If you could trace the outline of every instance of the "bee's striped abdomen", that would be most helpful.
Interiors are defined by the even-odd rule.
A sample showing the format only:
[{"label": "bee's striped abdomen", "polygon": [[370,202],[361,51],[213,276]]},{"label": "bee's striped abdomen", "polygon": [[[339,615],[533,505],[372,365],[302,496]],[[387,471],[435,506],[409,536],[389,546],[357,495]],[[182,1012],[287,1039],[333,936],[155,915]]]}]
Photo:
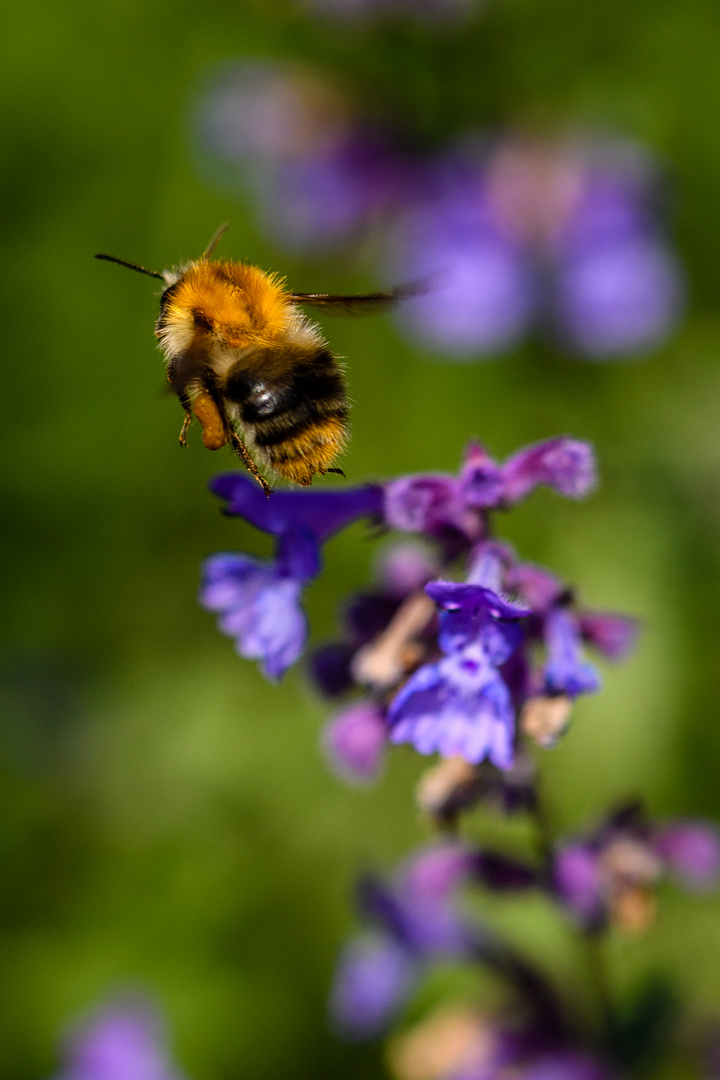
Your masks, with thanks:
[{"label": "bee's striped abdomen", "polygon": [[265,462],[282,477],[304,486],[310,484],[314,475],[326,471],[345,444],[348,405],[344,378],[336,360],[327,349],[320,347],[316,351],[300,350],[288,343],[283,350],[253,355],[251,371],[246,360],[239,360],[228,372],[224,390],[226,397],[238,407],[240,420],[252,436],[255,447]]}]

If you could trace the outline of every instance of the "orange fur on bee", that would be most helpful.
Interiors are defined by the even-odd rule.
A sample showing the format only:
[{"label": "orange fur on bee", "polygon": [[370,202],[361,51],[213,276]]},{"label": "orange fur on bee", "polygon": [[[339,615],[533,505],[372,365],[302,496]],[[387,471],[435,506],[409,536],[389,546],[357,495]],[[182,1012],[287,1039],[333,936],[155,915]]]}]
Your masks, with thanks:
[{"label": "orange fur on bee", "polygon": [[273,344],[289,327],[293,319],[293,309],[282,281],[277,277],[248,264],[232,261],[211,262],[200,260],[189,265],[174,290],[166,312],[168,330],[191,316],[189,326],[203,324],[229,348],[238,349]]}]

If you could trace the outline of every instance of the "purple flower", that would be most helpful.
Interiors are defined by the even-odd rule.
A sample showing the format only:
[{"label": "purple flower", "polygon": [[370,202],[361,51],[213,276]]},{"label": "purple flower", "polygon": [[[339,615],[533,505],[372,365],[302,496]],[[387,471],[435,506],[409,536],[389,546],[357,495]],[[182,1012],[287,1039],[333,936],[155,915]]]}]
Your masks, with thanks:
[{"label": "purple flower", "polygon": [[336,532],[361,517],[380,517],[383,507],[383,492],[381,486],[373,485],[342,490],[306,491],[277,491],[268,500],[257,484],[238,472],[220,474],[209,481],[209,490],[228,503],[223,512],[229,515],[242,517],[259,529],[277,537],[294,532],[303,532],[313,537],[318,545],[324,542]]},{"label": "purple flower", "polygon": [[602,359],[629,352],[647,351],[665,339],[677,320],[682,306],[682,277],[678,263],[659,236],[648,207],[647,182],[643,183],[627,167],[591,165],[586,171],[575,212],[565,223],[558,238],[557,315],[573,348],[577,348],[588,357]]},{"label": "purple flower", "polygon": [[470,763],[478,763],[486,757],[499,768],[511,768],[513,760],[514,715],[509,693],[502,679],[489,662],[481,645],[470,645],[459,654],[422,667],[408,681],[392,702],[388,714],[391,725],[390,740],[395,744],[410,742],[420,754],[429,755],[437,752],[444,757],[461,756]]},{"label": "purple flower", "polygon": [[364,701],[352,705],[331,720],[323,733],[323,742],[326,754],[333,770],[345,779],[358,784],[370,783],[379,777],[388,731],[383,712],[372,702]]},{"label": "purple flower", "polygon": [[428,966],[440,960],[466,957],[486,933],[481,927],[468,923],[455,908],[455,895],[459,886],[468,879],[474,865],[472,853],[460,845],[449,842],[424,849],[405,862],[392,888],[371,876],[360,881],[359,896],[362,914],[377,927],[374,934],[361,934],[342,951],[331,997],[331,1013],[338,1029],[348,1037],[366,1038],[380,1031],[401,1008]]},{"label": "purple flower", "polygon": [[592,925],[603,918],[603,904],[600,867],[597,850],[589,843],[571,843],[563,846],[556,852],[553,867],[553,885],[562,901],[575,916],[584,924]]},{"label": "purple flower", "polygon": [[645,931],[654,919],[655,905],[652,889],[664,875],[671,875],[690,892],[716,886],[720,877],[720,839],[715,828],[705,823],[679,820],[658,824],[647,820],[638,804],[617,811],[586,837],[559,845],[553,858],[552,883],[555,894],[577,921],[591,929],[601,928],[608,920],[634,935]]},{"label": "purple flower", "polygon": [[205,608],[218,614],[220,631],[234,639],[238,653],[245,658],[258,660],[266,677],[276,680],[298,659],[306,643],[308,631],[307,622],[301,603],[302,587],[317,575],[321,567],[321,544],[335,532],[359,517],[378,515],[382,505],[382,490],[373,486],[336,492],[276,492],[269,501],[257,486],[239,473],[227,473],[215,477],[209,486],[213,492],[228,501],[225,513],[241,517],[277,538],[274,562],[262,561],[241,553],[222,553],[211,556],[204,562],[199,601]]},{"label": "purple flower", "polygon": [[102,1008],[83,1025],[75,1030],[68,1042],[65,1053],[65,1064],[55,1080],[181,1080],[181,1076],[170,1060],[159,1021],[153,1009],[141,1001],[117,1001]]},{"label": "purple flower", "polygon": [[331,1019],[340,1034],[350,1039],[371,1037],[382,1030],[402,1006],[414,987],[419,974],[419,963],[407,949],[386,934],[373,934],[360,937],[351,942],[341,954],[331,993],[330,1004]]},{"label": "purple flower", "polygon": [[661,857],[670,873],[687,889],[695,891],[716,887],[720,874],[720,837],[716,828],[708,823],[678,820],[657,827],[652,840],[654,851]]},{"label": "purple flower", "polygon": [[404,532],[420,533],[432,538],[441,538],[449,532],[456,532],[466,539],[472,541],[479,539],[483,531],[483,525],[477,514],[468,509],[457,479],[447,474],[421,474],[399,478],[385,484],[384,519],[391,528]]},{"label": "purple flower", "polygon": [[666,339],[678,320],[683,306],[681,275],[678,263],[666,246],[653,237],[640,236],[598,245],[595,249],[562,264],[557,275],[558,313],[568,337],[569,346],[580,351],[589,358],[603,360],[629,353],[644,353],[658,346]]},{"label": "purple flower", "polygon": [[305,645],[308,631],[306,618],[300,603],[302,582],[282,573],[275,564],[263,562],[238,553],[221,553],[210,557],[203,563],[200,602],[205,609],[219,614],[218,624],[222,633],[235,640],[237,652],[244,658],[260,661],[263,672],[269,679],[276,680],[298,659]]},{"label": "purple flower", "polygon": [[621,615],[607,612],[581,611],[578,617],[579,625],[583,640],[590,644],[609,660],[624,660],[634,647],[640,627],[637,620]]},{"label": "purple flower", "polygon": [[597,692],[600,687],[600,680],[594,668],[582,659],[580,631],[576,617],[566,608],[554,607],[545,617],[545,637],[548,654],[548,659],[544,669],[544,693],[551,695],[564,695],[573,698],[580,694]]},{"label": "purple flower", "polygon": [[[444,177],[441,181],[442,194],[407,211],[400,223],[395,240],[397,273],[400,280],[429,280],[434,283],[426,293],[406,302],[398,311],[398,322],[405,333],[420,344],[440,349],[454,359],[469,360],[506,350],[514,345],[527,330],[535,303],[534,284],[524,252],[499,226],[483,199],[482,179],[471,172],[464,177]],[[452,159],[444,168],[451,174],[458,166]]]},{"label": "purple flower", "polygon": [[524,498],[538,486],[545,485],[570,498],[583,498],[597,484],[594,453],[590,444],[567,437],[556,437],[521,449],[501,464],[494,460],[483,445],[475,441],[468,444],[459,477],[440,473],[417,474],[399,478],[384,484],[384,519],[390,527],[399,531],[424,534],[429,538],[445,541],[453,537],[465,544],[479,542],[486,534],[485,514],[489,509],[509,507]]},{"label": "purple flower", "polygon": [[474,853],[462,844],[453,842],[439,842],[418,851],[408,860],[401,877],[403,891],[412,897],[419,898],[425,903],[443,903],[452,897],[458,886],[468,879],[474,869],[475,861]]},{"label": "purple flower", "polygon": [[557,437],[524,448],[507,459],[502,468],[503,480],[503,504],[511,505],[524,498],[539,485],[547,485],[566,497],[577,499],[584,498],[595,486],[597,482],[594,454],[591,445],[566,437]]}]

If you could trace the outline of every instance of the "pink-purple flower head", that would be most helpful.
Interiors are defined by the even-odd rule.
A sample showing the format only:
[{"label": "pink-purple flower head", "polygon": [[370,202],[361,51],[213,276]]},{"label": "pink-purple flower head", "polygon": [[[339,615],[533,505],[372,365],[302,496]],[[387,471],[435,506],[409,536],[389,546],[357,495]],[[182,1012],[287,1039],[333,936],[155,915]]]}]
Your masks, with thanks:
[{"label": "pink-purple flower head", "polygon": [[592,491],[597,482],[594,453],[590,444],[561,435],[523,448],[501,463],[496,462],[482,445],[476,442],[469,443],[459,475],[455,477],[449,474],[420,474],[403,477],[387,483],[384,488],[384,513],[387,524],[398,531],[418,533],[437,539],[460,537],[470,543],[475,543],[486,535],[484,513],[492,509],[507,509],[523,499],[539,486],[548,486],[567,498],[581,499]]},{"label": "pink-purple flower head", "polygon": [[113,1001],[101,1008],[81,1025],[75,1028],[66,1042],[63,1066],[53,1080],[183,1080],[183,1076],[171,1061],[162,1027],[155,1011],[148,1003],[138,999]]}]

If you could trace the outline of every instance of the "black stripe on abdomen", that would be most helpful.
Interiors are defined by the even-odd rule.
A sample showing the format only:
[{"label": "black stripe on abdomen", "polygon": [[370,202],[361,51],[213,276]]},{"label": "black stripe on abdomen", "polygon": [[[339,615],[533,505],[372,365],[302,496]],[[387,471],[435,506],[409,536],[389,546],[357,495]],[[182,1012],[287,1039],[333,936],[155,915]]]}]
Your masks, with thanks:
[{"label": "black stripe on abdomen", "polygon": [[240,361],[229,371],[224,388],[225,397],[239,406],[242,422],[255,429],[256,443],[269,446],[302,433],[305,428],[324,418],[344,419],[348,411],[344,379],[333,356],[326,350],[310,356],[304,351],[298,361],[296,350],[286,348],[283,352],[266,351],[268,375],[262,371],[262,355],[254,354],[252,370],[248,371],[247,365]]}]

